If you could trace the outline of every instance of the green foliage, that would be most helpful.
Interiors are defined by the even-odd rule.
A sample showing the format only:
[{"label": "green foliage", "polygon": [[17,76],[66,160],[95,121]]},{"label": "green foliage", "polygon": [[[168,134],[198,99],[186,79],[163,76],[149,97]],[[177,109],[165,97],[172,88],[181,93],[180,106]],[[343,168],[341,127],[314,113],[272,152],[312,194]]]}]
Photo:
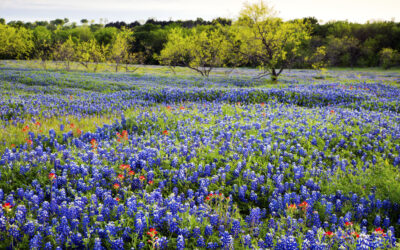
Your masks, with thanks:
[{"label": "green foliage", "polygon": [[5,59],[9,59],[13,58],[20,59],[27,57],[33,48],[32,33],[31,31],[24,28],[25,27],[15,28],[8,25],[0,24],[0,58]]},{"label": "green foliage", "polygon": [[400,203],[400,174],[398,169],[392,164],[390,164],[388,160],[379,159],[375,166],[362,170],[361,167],[357,171],[359,175],[350,175],[338,169],[336,176],[329,185],[325,186],[329,193],[334,193],[338,190],[340,190],[347,194],[352,192],[364,197],[368,196],[372,190],[378,199],[388,199],[393,202]]},{"label": "green foliage", "polygon": [[400,63],[400,56],[399,52],[390,48],[383,48],[379,53],[381,66],[385,69],[388,69]]},{"label": "green foliage", "polygon": [[316,49],[316,50],[312,55],[310,59],[310,60],[312,64],[312,68],[318,70],[322,70],[326,67],[326,63],[325,59],[326,55],[326,48],[325,46],[321,46]]},{"label": "green foliage", "polygon": [[102,45],[110,45],[114,39],[118,31],[116,28],[112,27],[105,27],[107,28],[102,28],[98,30],[94,33],[94,35],[98,43]]},{"label": "green foliage", "polygon": [[52,33],[46,28],[42,26],[38,26],[33,30],[34,52],[34,57],[40,59],[41,59],[41,63],[43,68],[45,69],[47,68],[46,64],[46,60],[51,58],[51,54],[52,50],[51,46],[52,42]]},{"label": "green foliage", "polygon": [[337,37],[329,36],[327,45],[328,51],[327,55],[331,64],[331,65],[346,66],[355,66],[356,62],[357,56],[360,52],[359,46],[359,42],[356,38],[352,37],[345,36],[341,38]]},{"label": "green foliage", "polygon": [[158,64],[157,58],[153,55],[159,55],[164,45],[167,41],[168,35],[172,27],[161,28],[159,25],[155,25],[150,23],[146,23],[145,25],[139,26],[135,28],[133,36],[136,42],[132,50],[136,53],[143,53],[142,58],[144,63],[149,64]]}]

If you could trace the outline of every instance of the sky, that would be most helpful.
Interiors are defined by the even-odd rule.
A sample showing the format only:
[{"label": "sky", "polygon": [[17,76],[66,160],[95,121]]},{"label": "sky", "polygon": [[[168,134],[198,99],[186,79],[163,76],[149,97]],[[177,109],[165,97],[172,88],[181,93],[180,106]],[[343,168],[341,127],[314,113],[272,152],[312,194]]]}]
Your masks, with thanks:
[{"label": "sky", "polygon": [[[71,21],[79,22],[83,18],[97,22],[102,19],[109,22],[114,21],[124,21],[128,23],[135,21],[144,21],[151,17],[157,20],[186,20],[200,17],[206,20],[211,20],[217,17],[236,18],[240,10],[243,6],[244,0],[122,0],[0,0],[0,17],[5,18],[7,22],[13,20],[31,21],[42,20],[52,20],[58,18],[67,18]],[[363,23],[369,20],[394,20],[400,23],[400,0],[271,0],[266,1],[278,11],[278,15],[285,20],[313,16],[323,23],[332,20],[347,20],[353,22]],[[257,0],[249,0],[251,4]]]}]

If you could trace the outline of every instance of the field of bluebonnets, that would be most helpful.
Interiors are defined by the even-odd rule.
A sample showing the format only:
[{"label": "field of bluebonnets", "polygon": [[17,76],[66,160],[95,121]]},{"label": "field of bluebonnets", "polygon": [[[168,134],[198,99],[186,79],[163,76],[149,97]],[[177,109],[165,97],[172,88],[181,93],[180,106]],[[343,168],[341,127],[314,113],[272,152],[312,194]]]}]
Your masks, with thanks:
[{"label": "field of bluebonnets", "polygon": [[148,67],[148,73],[87,73],[79,71],[65,72],[55,70],[43,71],[10,61],[2,64],[0,71],[0,202],[0,248],[39,249],[71,248],[106,249],[379,249],[399,247],[400,234],[400,74],[379,72],[329,71],[325,73],[295,70],[285,73],[280,84],[274,85],[252,78],[253,70],[236,70],[229,76],[215,74],[207,80],[189,75],[178,76],[168,75],[168,68]]}]

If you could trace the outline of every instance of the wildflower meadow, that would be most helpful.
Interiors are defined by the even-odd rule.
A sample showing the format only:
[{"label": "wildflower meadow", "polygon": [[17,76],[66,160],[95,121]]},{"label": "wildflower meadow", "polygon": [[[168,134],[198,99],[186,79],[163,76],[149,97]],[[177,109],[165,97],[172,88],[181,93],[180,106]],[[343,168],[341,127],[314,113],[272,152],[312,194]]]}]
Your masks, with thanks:
[{"label": "wildflower meadow", "polygon": [[44,71],[22,62],[4,61],[0,70],[0,249],[320,249],[395,249],[399,247],[400,229],[400,73],[337,71],[321,73],[311,70],[294,70],[285,72],[278,83],[274,84],[253,77],[254,70],[239,69],[228,76],[217,70],[206,79],[190,74],[169,75],[167,67],[140,68],[136,73],[121,73],[49,70]]}]

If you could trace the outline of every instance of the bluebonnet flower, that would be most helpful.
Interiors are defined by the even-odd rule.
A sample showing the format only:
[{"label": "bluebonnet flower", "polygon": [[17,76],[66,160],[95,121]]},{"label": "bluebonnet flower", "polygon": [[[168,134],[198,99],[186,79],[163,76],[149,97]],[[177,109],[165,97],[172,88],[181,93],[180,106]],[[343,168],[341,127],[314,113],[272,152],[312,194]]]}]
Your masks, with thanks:
[{"label": "bluebonnet flower", "polygon": [[194,238],[198,238],[200,236],[201,232],[199,227],[197,226],[193,229],[193,233],[192,234]]},{"label": "bluebonnet flower", "polygon": [[374,220],[374,226],[376,227],[380,227],[381,223],[381,217],[378,215],[377,214]]},{"label": "bluebonnet flower", "polygon": [[21,237],[21,233],[19,227],[16,225],[14,224],[10,226],[9,231],[10,234],[13,238],[18,239]]},{"label": "bluebonnet flower", "polygon": [[45,245],[44,249],[47,250],[52,250],[53,248],[52,243],[51,242],[47,242]]},{"label": "bluebonnet flower", "polygon": [[166,249],[168,244],[168,240],[164,235],[163,237],[156,239],[155,246],[159,249]]},{"label": "bluebonnet flower", "polygon": [[271,233],[267,233],[265,237],[264,244],[265,248],[272,248],[273,246],[273,235]]},{"label": "bluebonnet flower", "polygon": [[200,236],[197,240],[196,245],[199,247],[205,247],[206,246],[205,241],[203,237],[204,236]]},{"label": "bluebonnet flower", "polygon": [[113,240],[111,244],[111,248],[114,250],[123,250],[124,248],[124,242],[122,238],[118,238],[114,240]]},{"label": "bluebonnet flower", "polygon": [[30,249],[40,249],[42,246],[42,242],[43,238],[38,232],[30,241]]},{"label": "bluebonnet flower", "polygon": [[213,230],[211,226],[209,225],[208,224],[205,228],[205,236],[209,236],[213,234]]},{"label": "bluebonnet flower", "polygon": [[386,218],[383,220],[383,226],[387,228],[390,226],[390,219],[388,217],[384,217]]},{"label": "bluebonnet flower", "polygon": [[186,248],[185,247],[185,240],[183,236],[181,235],[179,235],[177,239],[177,244],[176,248],[181,250],[182,249]]},{"label": "bluebonnet flower", "polygon": [[231,235],[226,231],[222,233],[221,238],[221,247],[224,249],[232,249],[233,247],[233,239]]},{"label": "bluebonnet flower", "polygon": [[234,219],[232,223],[231,231],[231,235],[232,234],[234,238],[237,238],[240,232],[241,228],[240,221],[236,219]]},{"label": "bluebonnet flower", "polygon": [[247,234],[247,236],[246,234],[243,238],[244,243],[244,247],[247,247],[251,249],[252,247],[251,240],[251,236]]}]

